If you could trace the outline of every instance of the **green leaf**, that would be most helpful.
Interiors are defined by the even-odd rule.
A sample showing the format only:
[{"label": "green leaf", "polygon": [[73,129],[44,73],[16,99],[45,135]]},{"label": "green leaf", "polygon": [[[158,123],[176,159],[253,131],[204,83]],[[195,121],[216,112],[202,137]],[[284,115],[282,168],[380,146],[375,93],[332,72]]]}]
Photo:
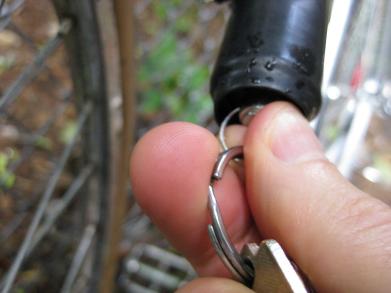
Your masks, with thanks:
[{"label": "green leaf", "polygon": [[37,147],[46,150],[51,150],[53,146],[52,142],[49,137],[40,136],[36,141],[35,143]]},{"label": "green leaf", "polygon": [[192,27],[194,22],[193,22],[191,18],[190,18],[186,15],[178,19],[176,23],[175,22],[175,27],[177,31],[181,33],[185,33],[189,32]]},{"label": "green leaf", "polygon": [[60,132],[60,141],[65,144],[69,143],[74,137],[76,135],[77,125],[75,121],[69,121],[71,122],[67,122]]},{"label": "green leaf", "polygon": [[152,114],[157,112],[162,106],[161,93],[156,90],[152,89],[148,91],[147,91],[142,99],[141,108],[142,112],[146,113],[147,114]]},{"label": "green leaf", "polygon": [[15,63],[15,57],[11,55],[3,55],[1,56],[0,57],[0,74],[12,68]]},{"label": "green leaf", "polygon": [[0,173],[4,172],[6,170],[8,163],[8,158],[4,153],[0,153]]},{"label": "green leaf", "polygon": [[0,181],[5,188],[9,189],[13,187],[16,179],[15,175],[8,171],[4,172],[5,173],[0,174]]},{"label": "green leaf", "polygon": [[[180,34],[185,33],[189,29],[197,16],[196,11],[190,9],[188,13],[177,19],[174,27],[167,31],[160,37],[160,41],[149,53],[143,61],[138,73],[138,77],[141,90],[140,95],[140,110],[147,114],[152,114],[156,113],[160,110],[166,109],[168,113],[173,119],[177,119],[196,122],[207,113],[211,112],[212,104],[209,95],[205,90],[206,86],[209,81],[209,73],[208,66],[204,64],[198,64],[193,55],[194,53],[191,48],[184,49],[179,43]],[[181,1],[177,0],[167,0],[167,1],[155,4],[156,14],[161,9],[175,9],[178,5],[182,5]]]},{"label": "green leaf", "polygon": [[168,13],[167,5],[165,5],[165,3],[161,1],[153,1],[152,4],[153,10],[156,16],[161,20],[165,20],[167,17],[167,11]]},{"label": "green leaf", "polygon": [[4,153],[0,153],[0,182],[2,186],[8,189],[12,188],[15,182],[16,177],[15,177],[14,173],[10,172],[7,168],[9,164],[13,159],[15,155],[13,150],[12,149],[10,154]]}]

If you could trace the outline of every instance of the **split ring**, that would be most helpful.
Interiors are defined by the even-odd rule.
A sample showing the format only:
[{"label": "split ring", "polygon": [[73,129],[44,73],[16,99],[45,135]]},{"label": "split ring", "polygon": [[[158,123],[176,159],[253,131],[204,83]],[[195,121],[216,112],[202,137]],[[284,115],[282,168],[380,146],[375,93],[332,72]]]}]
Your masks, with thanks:
[{"label": "split ring", "polygon": [[220,154],[215,165],[212,176],[208,194],[209,204],[208,202],[210,213],[211,213],[212,223],[208,226],[208,230],[211,241],[217,253],[233,275],[243,283],[248,284],[253,280],[254,273],[251,267],[245,263],[243,258],[236,249],[229,238],[224,225],[218,203],[217,202],[214,188],[215,182],[221,180],[225,169],[231,160],[243,157],[243,147],[233,147]]}]

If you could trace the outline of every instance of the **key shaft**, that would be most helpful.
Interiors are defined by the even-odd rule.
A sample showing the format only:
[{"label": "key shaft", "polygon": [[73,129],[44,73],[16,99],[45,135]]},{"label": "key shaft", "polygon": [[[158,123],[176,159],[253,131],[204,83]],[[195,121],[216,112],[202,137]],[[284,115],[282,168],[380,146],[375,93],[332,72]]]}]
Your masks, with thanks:
[{"label": "key shaft", "polygon": [[254,270],[255,276],[253,281],[252,288],[256,293],[272,293],[276,292],[281,293],[309,293],[303,280],[290,261],[282,248],[276,240],[265,240],[260,245],[254,244],[247,244],[243,249],[242,256],[251,263]]}]

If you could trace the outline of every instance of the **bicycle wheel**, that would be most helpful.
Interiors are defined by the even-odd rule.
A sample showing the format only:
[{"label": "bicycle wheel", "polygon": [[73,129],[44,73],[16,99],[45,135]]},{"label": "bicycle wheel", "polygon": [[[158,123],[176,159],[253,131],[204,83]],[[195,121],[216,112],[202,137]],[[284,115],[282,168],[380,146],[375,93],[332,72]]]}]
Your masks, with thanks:
[{"label": "bicycle wheel", "polygon": [[[18,39],[18,45],[4,46],[0,49],[6,55],[15,50],[15,64],[4,70],[5,80],[12,80],[9,84],[2,83],[2,96],[0,100],[0,111],[2,122],[17,132],[26,134],[28,138],[20,145],[8,141],[1,147],[2,157],[7,159],[1,177],[3,202],[11,202],[12,209],[1,226],[2,241],[7,248],[7,254],[2,256],[2,269],[1,292],[17,290],[55,292],[97,292],[102,286],[101,280],[105,274],[105,258],[113,252],[107,250],[114,247],[109,230],[111,215],[111,174],[115,168],[110,158],[112,145],[109,109],[109,97],[106,85],[106,72],[97,9],[95,1],[73,1],[59,0],[30,2],[18,1],[1,1],[1,20],[7,34]],[[45,169],[35,178],[37,163]],[[47,39],[51,27],[58,27],[57,32]],[[26,53],[35,57],[20,63]],[[7,153],[11,149],[17,158],[9,158]],[[21,183],[28,181],[28,187],[21,188]],[[64,49],[67,53],[67,59],[62,59]],[[25,193],[37,195],[29,197]],[[54,10],[58,17],[56,21]]]},{"label": "bicycle wheel", "polygon": [[390,113],[389,109],[390,101],[390,71],[389,54],[391,46],[391,39],[386,29],[390,24],[391,6],[389,1],[348,1],[344,2],[335,2],[333,9],[334,16],[330,25],[330,47],[327,65],[329,65],[325,80],[325,90],[324,105],[317,130],[324,145],[329,159],[336,164],[341,173],[359,188],[389,204],[391,203],[390,190],[390,135],[386,128],[390,121]]}]

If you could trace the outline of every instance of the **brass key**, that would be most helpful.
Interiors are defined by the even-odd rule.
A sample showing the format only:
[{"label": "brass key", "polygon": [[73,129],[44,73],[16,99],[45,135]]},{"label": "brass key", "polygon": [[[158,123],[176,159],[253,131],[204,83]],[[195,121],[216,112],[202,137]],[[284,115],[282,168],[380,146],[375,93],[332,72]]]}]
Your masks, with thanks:
[{"label": "brass key", "polygon": [[254,270],[254,276],[252,288],[256,293],[270,293],[274,292],[283,293],[309,293],[304,282],[294,267],[277,241],[273,240],[265,240],[260,245],[254,244],[249,244],[245,245],[242,251],[242,257],[249,262]]}]

